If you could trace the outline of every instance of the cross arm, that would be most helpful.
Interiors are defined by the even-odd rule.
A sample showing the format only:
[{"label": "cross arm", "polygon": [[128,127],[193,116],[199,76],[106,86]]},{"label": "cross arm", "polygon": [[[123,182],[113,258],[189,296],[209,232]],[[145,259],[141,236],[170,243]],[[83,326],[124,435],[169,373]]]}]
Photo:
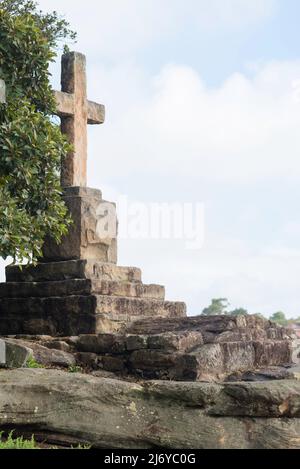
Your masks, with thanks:
[{"label": "cross arm", "polygon": [[103,124],[105,121],[105,106],[91,101],[88,101],[88,118],[87,120],[88,124]]},{"label": "cross arm", "polygon": [[[61,117],[67,117],[74,116],[75,112],[74,95],[72,94],[59,91],[54,91],[55,99],[56,101],[57,115]],[[87,122],[89,124],[103,124],[105,121],[105,106],[88,100],[87,105],[87,109],[88,113]]]},{"label": "cross arm", "polygon": [[58,91],[54,91],[55,101],[56,99],[57,114],[58,116],[63,117],[73,116],[74,114],[74,95],[72,94],[67,93]]}]

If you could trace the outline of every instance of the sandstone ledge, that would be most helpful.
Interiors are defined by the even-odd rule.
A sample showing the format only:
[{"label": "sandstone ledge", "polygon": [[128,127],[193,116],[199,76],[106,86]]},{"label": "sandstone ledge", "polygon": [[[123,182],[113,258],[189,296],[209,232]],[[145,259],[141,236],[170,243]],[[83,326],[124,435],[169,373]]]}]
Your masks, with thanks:
[{"label": "sandstone ledge", "polygon": [[54,370],[36,369],[18,369],[7,371],[0,371],[0,429],[7,428],[34,433],[37,437],[52,443],[57,442],[68,444],[79,442],[87,442],[98,448],[210,448],[214,449],[239,448],[244,449],[265,448],[272,449],[281,448],[300,449],[300,382],[296,380],[270,381],[251,383],[241,382],[231,383],[173,382],[151,381],[139,384],[105,378],[97,378],[89,375],[75,374]]}]

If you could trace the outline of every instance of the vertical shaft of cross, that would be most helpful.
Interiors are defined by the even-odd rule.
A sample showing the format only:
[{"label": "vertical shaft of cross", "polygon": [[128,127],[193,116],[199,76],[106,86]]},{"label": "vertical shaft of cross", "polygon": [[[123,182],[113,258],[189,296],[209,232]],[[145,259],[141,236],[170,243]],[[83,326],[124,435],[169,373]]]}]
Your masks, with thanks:
[{"label": "vertical shaft of cross", "polygon": [[69,116],[61,116],[61,123],[62,132],[67,135],[69,140],[73,147],[73,151],[67,155],[67,159],[62,166],[61,181],[63,187],[74,186],[87,186],[87,128],[88,112],[87,93],[86,70],[86,60],[83,54],[73,52],[63,55],[62,60],[62,74],[61,78],[62,92],[73,95],[74,105],[74,114]]}]

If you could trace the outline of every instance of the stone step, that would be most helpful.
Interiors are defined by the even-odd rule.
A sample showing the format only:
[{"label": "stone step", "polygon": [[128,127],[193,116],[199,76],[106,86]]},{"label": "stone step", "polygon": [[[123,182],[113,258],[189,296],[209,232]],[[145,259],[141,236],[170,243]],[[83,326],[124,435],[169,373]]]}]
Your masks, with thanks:
[{"label": "stone step", "polygon": [[119,318],[123,320],[128,316],[133,318],[137,317],[164,317],[175,318],[186,317],[186,307],[185,303],[179,302],[170,302],[162,300],[146,299],[137,298],[117,297],[98,295],[96,296],[97,302],[97,313],[109,314],[111,318]]},{"label": "stone step", "polygon": [[184,303],[167,302],[162,300],[120,297],[112,297],[101,295],[89,295],[83,296],[74,296],[39,298],[0,298],[0,335],[15,334],[60,335],[64,336],[105,332],[112,330],[118,330],[123,326],[135,320],[140,320],[144,317],[184,317],[186,313],[186,307]]},{"label": "stone step", "polygon": [[158,285],[147,285],[137,282],[123,282],[103,280],[77,279],[69,279],[69,280],[46,282],[14,282],[0,283],[0,298],[12,298],[45,297],[58,297],[74,295],[88,295],[93,293],[102,295],[115,296],[135,297],[140,298],[158,299],[163,300],[165,296],[165,287]]},{"label": "stone step", "polygon": [[10,266],[6,267],[6,278],[7,282],[37,282],[60,281],[70,279],[95,279],[122,282],[141,282],[141,270],[134,267],[127,267],[117,266],[114,264],[104,263],[92,260],[72,260],[68,261],[47,263],[40,263],[35,266],[22,266],[22,269],[18,266]]},{"label": "stone step", "polygon": [[97,280],[92,280],[92,292],[102,295],[122,297],[137,298],[151,299],[164,300],[165,296],[165,287],[160,285],[153,284],[147,285],[137,282],[125,282],[109,281],[105,280],[101,281]]}]

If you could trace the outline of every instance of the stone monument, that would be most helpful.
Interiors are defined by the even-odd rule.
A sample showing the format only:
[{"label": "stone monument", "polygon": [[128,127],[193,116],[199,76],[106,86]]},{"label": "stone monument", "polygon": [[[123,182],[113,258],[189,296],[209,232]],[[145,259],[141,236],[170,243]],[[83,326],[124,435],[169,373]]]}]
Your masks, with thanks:
[{"label": "stone monument", "polygon": [[[6,270],[6,283],[0,284],[0,341],[0,367],[20,369],[0,372],[0,424],[4,429],[18,431],[23,435],[26,429],[32,431],[39,441],[66,445],[87,443],[96,448],[187,448],[248,448],[300,448],[300,393],[298,364],[300,346],[292,331],[257,316],[202,316],[187,317],[185,303],[166,302],[164,287],[157,285],[143,285],[139,268],[117,266],[117,222],[115,204],[103,200],[100,190],[86,188],[87,144],[87,125],[104,123],[104,106],[87,101],[85,63],[85,56],[71,52],[62,57],[62,92],[56,92],[57,113],[61,118],[62,130],[73,145],[72,150],[62,165],[63,196],[74,222],[67,235],[58,247],[50,237],[45,242],[43,256],[38,265],[29,267],[9,266]],[[0,80],[0,101],[5,101],[5,88]],[[28,359],[43,367],[36,369],[28,369]],[[79,370],[86,374],[64,372]]]},{"label": "stone monument", "polygon": [[[62,132],[65,133],[74,148],[62,163],[61,178],[64,193],[63,197],[73,219],[68,235],[63,238],[62,242],[59,246],[49,237],[45,242],[42,259],[38,265],[29,267],[11,266],[6,268],[6,283],[0,285],[0,334],[47,334],[55,336],[118,331],[133,320],[151,317],[186,317],[186,308],[184,303],[170,302],[165,301],[165,289],[159,285],[143,285],[141,277],[141,272],[139,268],[117,266],[117,221],[115,204],[103,200],[101,191],[87,187],[87,124],[103,124],[105,119],[105,106],[87,100],[86,65],[85,56],[79,53],[71,52],[62,56],[62,92],[55,92],[57,104],[57,114],[61,119]],[[106,233],[98,229],[108,215],[111,229]]]}]

